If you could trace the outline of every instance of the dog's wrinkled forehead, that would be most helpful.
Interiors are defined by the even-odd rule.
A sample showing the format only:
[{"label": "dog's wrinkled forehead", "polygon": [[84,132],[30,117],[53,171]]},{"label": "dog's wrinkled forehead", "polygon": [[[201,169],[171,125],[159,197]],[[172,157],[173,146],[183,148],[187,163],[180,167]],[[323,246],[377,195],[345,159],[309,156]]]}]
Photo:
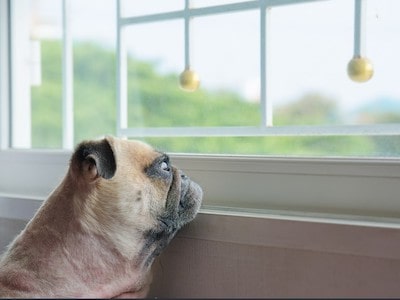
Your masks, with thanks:
[{"label": "dog's wrinkled forehead", "polygon": [[148,168],[150,166],[161,157],[166,155],[158,151],[151,146],[143,142],[135,140],[109,139],[108,140],[114,151],[116,160],[117,160],[117,165],[119,165],[120,169],[129,168],[132,172],[132,168],[135,168],[137,172],[144,173]]}]

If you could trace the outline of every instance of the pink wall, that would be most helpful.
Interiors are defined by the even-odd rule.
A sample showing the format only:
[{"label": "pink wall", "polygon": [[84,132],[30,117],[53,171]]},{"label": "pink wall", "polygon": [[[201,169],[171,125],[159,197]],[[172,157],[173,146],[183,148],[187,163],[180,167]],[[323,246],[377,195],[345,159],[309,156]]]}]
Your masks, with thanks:
[{"label": "pink wall", "polygon": [[[379,228],[364,226],[330,224],[250,218],[206,215],[201,215],[196,222],[186,228],[168,247],[154,266],[154,281],[150,296],[157,297],[275,297],[400,297],[400,230],[392,228]],[[237,234],[231,234],[236,230]]]},{"label": "pink wall", "polygon": [[[185,298],[200,297],[260,297],[264,298],[273,297],[379,297],[400,297],[400,230],[396,224],[331,224],[318,222],[272,219],[274,218],[228,216],[201,213],[193,223],[183,229],[154,264],[154,277],[150,297],[181,297]],[[4,219],[0,218],[0,253],[6,245],[24,226],[26,221]]]}]

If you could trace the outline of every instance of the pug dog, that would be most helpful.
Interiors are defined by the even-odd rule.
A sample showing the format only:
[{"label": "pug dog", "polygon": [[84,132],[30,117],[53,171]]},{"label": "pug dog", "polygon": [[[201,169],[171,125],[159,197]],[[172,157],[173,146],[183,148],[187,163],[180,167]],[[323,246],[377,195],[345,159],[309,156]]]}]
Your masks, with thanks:
[{"label": "pug dog", "polygon": [[202,188],[171,164],[169,156],[140,141],[131,141],[110,137],[100,140],[83,142],[78,145],[70,160],[70,164],[66,175],[57,188],[53,191],[21,233],[12,242],[0,260],[0,297],[22,297],[26,298],[39,297],[107,298],[118,297],[134,298],[146,296],[151,282],[151,267],[154,260],[168,244],[180,228],[195,218],[202,202]]}]

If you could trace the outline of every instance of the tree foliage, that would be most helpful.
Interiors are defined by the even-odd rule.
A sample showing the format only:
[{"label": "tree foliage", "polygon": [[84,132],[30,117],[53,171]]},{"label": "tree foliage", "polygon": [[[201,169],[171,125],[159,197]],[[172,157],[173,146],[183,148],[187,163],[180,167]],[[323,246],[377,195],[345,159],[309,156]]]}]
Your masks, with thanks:
[{"label": "tree foliage", "polygon": [[[182,91],[178,85],[178,74],[163,74],[157,71],[156,63],[140,61],[130,57],[128,61],[128,126],[133,127],[207,126],[259,126],[260,116],[258,104],[245,101],[240,95],[230,91],[214,91],[202,89],[192,93]],[[116,85],[115,52],[90,43],[74,44],[74,128],[75,144],[82,140],[116,133]],[[206,138],[150,138],[145,140],[166,151],[205,153],[296,155],[367,155],[374,152],[375,143],[371,140],[363,137],[210,137]],[[62,112],[61,44],[54,41],[45,41],[42,46],[42,85],[32,88],[32,134],[33,148],[54,148],[61,147],[62,123]],[[302,96],[297,100],[275,108],[274,119],[276,125],[292,125],[337,124],[341,121],[336,102],[332,99],[316,93],[311,93]]]}]

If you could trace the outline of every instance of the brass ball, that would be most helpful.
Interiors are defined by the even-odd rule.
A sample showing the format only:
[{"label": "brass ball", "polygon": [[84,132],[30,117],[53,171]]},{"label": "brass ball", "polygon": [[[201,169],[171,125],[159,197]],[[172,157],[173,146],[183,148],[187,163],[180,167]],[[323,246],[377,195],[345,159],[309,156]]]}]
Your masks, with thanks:
[{"label": "brass ball", "polygon": [[197,90],[200,84],[200,82],[198,74],[194,71],[190,69],[185,69],[180,75],[179,82],[180,80],[180,87],[185,90],[188,91],[192,91],[190,92]]},{"label": "brass ball", "polygon": [[355,58],[351,59],[347,66],[347,72],[350,79],[356,82],[365,82],[369,80],[373,76],[374,72],[373,66],[371,61],[368,58],[364,57],[353,57]]}]

